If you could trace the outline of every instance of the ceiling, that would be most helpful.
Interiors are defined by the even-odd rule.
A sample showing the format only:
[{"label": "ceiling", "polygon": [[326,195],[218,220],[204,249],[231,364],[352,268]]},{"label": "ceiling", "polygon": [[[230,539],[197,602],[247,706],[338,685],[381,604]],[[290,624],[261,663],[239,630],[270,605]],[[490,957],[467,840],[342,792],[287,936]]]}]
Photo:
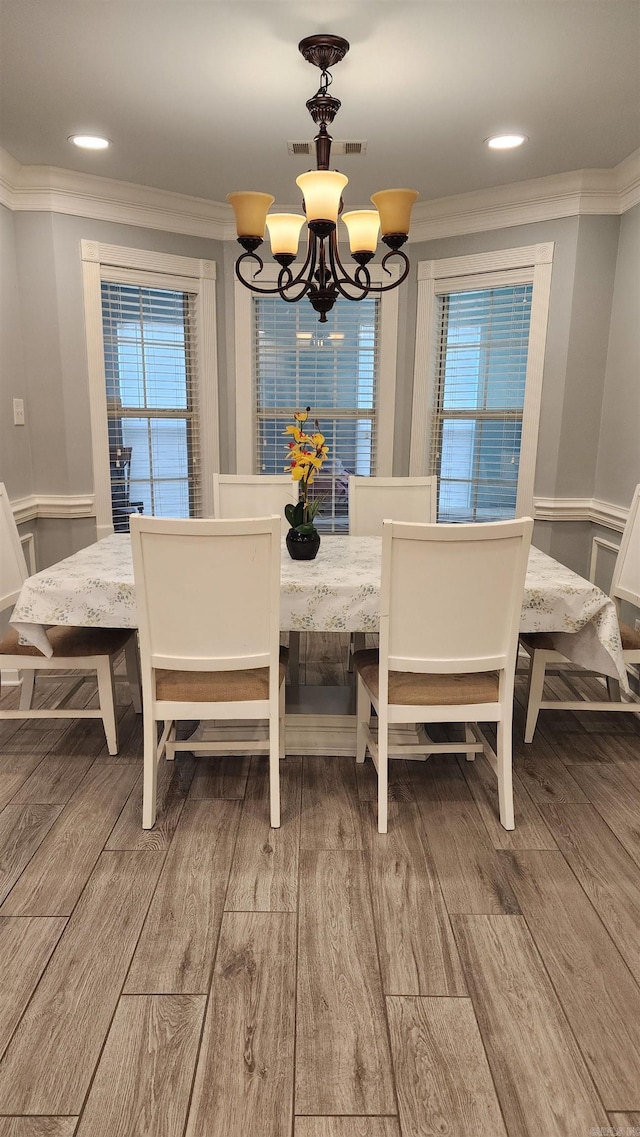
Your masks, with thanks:
[{"label": "ceiling", "polygon": [[[0,144],[21,163],[62,167],[224,202],[229,190],[256,189],[271,192],[282,206],[298,203],[295,176],[314,165],[312,157],[289,157],[286,141],[311,139],[315,130],[304,104],[318,87],[319,72],[300,57],[297,41],[318,31],[345,36],[352,46],[344,61],[334,67],[332,93],[343,101],[332,131],[336,139],[368,141],[365,157],[335,156],[333,161],[351,180],[344,197],[348,208],[367,205],[371,191],[400,184],[418,189],[423,200],[584,168],[611,168],[640,146],[640,3],[628,0],[326,0],[315,5],[298,0],[0,0]],[[531,140],[518,151],[491,153],[482,142],[490,134],[518,129]],[[104,133],[114,143],[106,153],[81,152],[66,140],[73,132]]]}]

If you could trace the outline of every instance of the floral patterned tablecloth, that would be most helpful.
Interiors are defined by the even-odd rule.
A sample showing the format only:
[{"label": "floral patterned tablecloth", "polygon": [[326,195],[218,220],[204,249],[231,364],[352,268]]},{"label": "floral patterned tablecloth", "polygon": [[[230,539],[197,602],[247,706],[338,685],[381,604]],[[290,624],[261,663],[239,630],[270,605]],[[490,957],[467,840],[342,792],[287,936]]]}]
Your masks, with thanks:
[{"label": "floral patterned tablecloth", "polygon": [[[136,627],[137,618],[130,541],[128,534],[116,534],[100,541],[26,580],[10,620],[24,638],[50,655],[43,626],[53,624],[107,627]],[[323,536],[318,558],[311,562],[292,562],[283,546],[281,578],[281,629],[286,630],[376,631],[378,626],[381,551],[381,538],[371,537]],[[557,648],[576,663],[619,679],[628,690],[615,605],[600,589],[536,548],[531,547],[522,608],[521,630],[527,632],[543,631],[556,633]]]}]

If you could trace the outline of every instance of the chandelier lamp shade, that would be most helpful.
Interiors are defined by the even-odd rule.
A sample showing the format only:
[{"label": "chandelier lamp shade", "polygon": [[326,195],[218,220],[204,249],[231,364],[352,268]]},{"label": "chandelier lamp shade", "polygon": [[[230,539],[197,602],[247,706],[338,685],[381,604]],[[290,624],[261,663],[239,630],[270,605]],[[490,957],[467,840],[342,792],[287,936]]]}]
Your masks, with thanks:
[{"label": "chandelier lamp shade", "polygon": [[[322,70],[320,88],[305,104],[318,130],[315,140],[317,170],[302,174],[295,180],[302,193],[304,215],[268,212],[275,200],[272,195],[260,192],[236,192],[226,195],[235,213],[237,240],[245,251],[236,261],[235,272],[242,284],[256,293],[279,296],[292,304],[307,296],[323,324],[338,297],[354,301],[395,288],[406,279],[410,265],[402,247],[408,238],[412,206],[419,193],[410,189],[387,189],[373,194],[371,200],[375,208],[342,213],[342,195],[349,179],[339,171],[329,170],[332,138],[327,131],[342,103],[327,92],[332,80],[328,68],[343,59],[349,49],[348,41],[338,36],[319,34],[302,39],[299,49],[305,59]],[[268,231],[272,256],[280,267],[277,282],[271,288],[255,282],[265,264],[257,252],[265,237],[265,227]],[[381,262],[383,270],[392,279],[387,282],[373,282],[368,267],[377,250],[379,235],[388,249]],[[339,221],[345,226],[351,257],[355,264],[350,272],[342,263],[339,250]],[[297,259],[301,229],[307,223],[307,248],[304,263],[296,272],[291,267]],[[392,257],[400,262],[400,273],[395,279],[387,264]],[[252,270],[249,276],[244,275],[245,268]]]}]

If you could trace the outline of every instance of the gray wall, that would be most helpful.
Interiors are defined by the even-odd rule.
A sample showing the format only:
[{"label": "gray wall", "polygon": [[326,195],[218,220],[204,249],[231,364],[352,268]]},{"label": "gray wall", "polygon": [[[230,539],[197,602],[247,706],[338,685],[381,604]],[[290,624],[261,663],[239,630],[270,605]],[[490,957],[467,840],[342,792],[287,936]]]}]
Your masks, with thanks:
[{"label": "gray wall", "polygon": [[[4,481],[11,499],[27,496],[32,492],[33,481],[29,423],[30,409],[27,389],[23,339],[20,315],[20,294],[14,230],[14,216],[6,207],[0,206],[0,481]],[[24,399],[27,425],[18,428],[13,425],[13,397]]]},{"label": "gray wall", "polygon": [[621,216],[607,355],[594,494],[600,500],[628,507],[635,486],[640,482],[640,204]]},{"label": "gray wall", "polygon": [[[621,217],[576,217],[409,245],[412,273],[400,291],[394,470],[399,474],[408,470],[417,300],[416,265],[421,261],[553,241],[555,246],[535,488],[537,497],[596,497],[625,506],[640,475],[639,318],[640,206]],[[93,486],[80,250],[81,239],[209,259],[217,263],[218,362],[220,382],[221,470],[235,469],[235,433],[234,266],[238,245],[63,215],[0,211],[2,316],[0,327],[0,478],[7,482],[12,498],[29,493],[91,494]],[[95,538],[92,521],[38,521],[38,562],[41,568]],[[586,571],[590,542],[590,525],[537,523],[536,542],[580,571]],[[15,394],[27,400],[27,428],[12,427],[11,399]]]},{"label": "gray wall", "polygon": [[[223,249],[222,242],[50,213],[0,211],[2,254],[0,265],[2,320],[0,324],[0,479],[6,482],[12,499],[29,494],[92,494],[93,476],[80,246],[83,239],[216,261],[219,278],[223,277]],[[95,540],[95,524],[92,519],[40,519],[36,526],[37,567],[43,568]],[[219,279],[216,288],[219,335],[218,365],[221,378],[221,415],[227,416],[225,336],[225,280]],[[12,397],[25,397],[26,427],[12,427]],[[223,469],[230,460],[226,445],[227,431],[221,431]]]}]

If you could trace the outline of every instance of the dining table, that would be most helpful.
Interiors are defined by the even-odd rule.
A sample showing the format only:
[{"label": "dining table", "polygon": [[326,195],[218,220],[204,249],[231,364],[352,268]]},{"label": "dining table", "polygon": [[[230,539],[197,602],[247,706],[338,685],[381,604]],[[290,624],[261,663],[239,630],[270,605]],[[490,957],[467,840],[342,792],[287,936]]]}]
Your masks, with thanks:
[{"label": "dining table", "polygon": [[[137,628],[136,595],[129,533],[110,535],[25,580],[10,620],[23,640],[39,648],[46,656],[52,653],[45,629],[52,625],[119,628]],[[314,561],[292,561],[283,539],[281,562],[280,625],[282,631],[317,632],[377,632],[379,624],[382,538],[323,534],[319,553]],[[615,604],[600,588],[534,546],[530,550],[523,595],[520,632],[552,632],[557,649],[578,665],[619,680],[625,692],[629,691]],[[350,686],[290,686],[287,691],[286,733],[288,753],[353,756],[355,745],[354,687]],[[197,739],[235,737],[233,725],[200,724]]]},{"label": "dining table", "polygon": [[[117,533],[100,540],[25,580],[10,620],[23,639],[50,656],[51,650],[45,629],[52,625],[137,628],[136,595],[129,533]],[[283,539],[281,563],[280,627],[284,631],[376,632],[379,627],[381,538],[323,534],[319,553],[314,561],[296,561],[289,557]],[[542,551],[531,546],[523,596],[520,632],[552,632],[559,650],[577,664],[619,680],[628,689],[615,603],[600,588]]]}]

